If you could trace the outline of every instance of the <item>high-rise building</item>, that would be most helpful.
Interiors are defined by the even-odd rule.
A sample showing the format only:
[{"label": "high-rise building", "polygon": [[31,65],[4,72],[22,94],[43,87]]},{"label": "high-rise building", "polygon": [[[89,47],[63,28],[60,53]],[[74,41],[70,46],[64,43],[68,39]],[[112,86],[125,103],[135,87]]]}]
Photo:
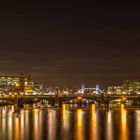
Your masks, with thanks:
[{"label": "high-rise building", "polygon": [[126,92],[128,94],[140,94],[140,80],[126,80],[125,82],[124,80],[123,88],[124,92]]},{"label": "high-rise building", "polygon": [[123,87],[121,86],[110,86],[112,87],[108,87],[108,94],[122,94],[123,92]]},{"label": "high-rise building", "polygon": [[108,87],[108,94],[140,94],[140,80],[125,80],[123,84],[124,85],[118,86],[116,86]]},{"label": "high-rise building", "polygon": [[33,90],[33,82],[30,76],[29,77],[25,77],[22,75],[20,76],[0,76],[0,94],[5,94],[10,92],[14,92],[28,94],[32,94]]}]

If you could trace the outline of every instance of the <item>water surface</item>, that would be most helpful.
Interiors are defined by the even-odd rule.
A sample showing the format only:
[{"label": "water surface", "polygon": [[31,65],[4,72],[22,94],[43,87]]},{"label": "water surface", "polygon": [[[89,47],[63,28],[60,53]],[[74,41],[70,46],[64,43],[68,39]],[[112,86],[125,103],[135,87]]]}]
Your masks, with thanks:
[{"label": "water surface", "polygon": [[62,109],[55,109],[51,108],[45,109],[19,109],[19,116],[13,112],[12,108],[5,107],[0,108],[0,140],[140,140],[140,109],[126,109],[122,108],[114,109],[101,109],[97,108],[93,105],[89,108],[68,108],[65,104]]}]

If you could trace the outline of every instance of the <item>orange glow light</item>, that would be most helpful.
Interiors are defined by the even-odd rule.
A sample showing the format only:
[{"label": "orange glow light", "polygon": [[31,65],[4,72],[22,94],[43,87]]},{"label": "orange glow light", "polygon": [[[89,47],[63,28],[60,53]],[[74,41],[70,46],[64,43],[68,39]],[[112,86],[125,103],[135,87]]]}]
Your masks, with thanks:
[{"label": "orange glow light", "polygon": [[78,96],[78,100],[81,100],[83,98],[80,96]]},{"label": "orange glow light", "polygon": [[126,97],[121,98],[124,100],[126,100]]}]

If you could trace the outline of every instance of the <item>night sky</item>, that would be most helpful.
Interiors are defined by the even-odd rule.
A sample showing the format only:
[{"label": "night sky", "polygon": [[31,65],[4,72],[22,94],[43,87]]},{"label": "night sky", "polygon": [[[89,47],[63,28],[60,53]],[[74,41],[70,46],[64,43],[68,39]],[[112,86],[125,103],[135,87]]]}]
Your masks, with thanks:
[{"label": "night sky", "polygon": [[46,86],[57,86],[80,87],[83,82],[87,86],[94,86],[98,83],[102,87],[110,85],[115,85],[121,83],[121,81],[128,79],[140,79],[140,5],[137,3],[100,3],[87,3],[83,1],[68,3],[24,3],[15,3],[1,4],[0,7],[0,75],[18,75],[22,72],[26,75],[31,75],[33,79],[44,84]]}]

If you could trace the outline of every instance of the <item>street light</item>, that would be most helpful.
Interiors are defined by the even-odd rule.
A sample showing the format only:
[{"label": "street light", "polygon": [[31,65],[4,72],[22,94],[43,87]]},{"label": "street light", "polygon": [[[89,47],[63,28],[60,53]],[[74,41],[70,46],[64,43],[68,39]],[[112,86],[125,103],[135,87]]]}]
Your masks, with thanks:
[{"label": "street light", "polygon": [[18,87],[19,87],[19,83],[16,83],[15,86]]},{"label": "street light", "polygon": [[80,96],[78,96],[78,100],[81,100],[83,98]]},{"label": "street light", "polygon": [[126,100],[126,97],[122,96],[122,100]]}]

